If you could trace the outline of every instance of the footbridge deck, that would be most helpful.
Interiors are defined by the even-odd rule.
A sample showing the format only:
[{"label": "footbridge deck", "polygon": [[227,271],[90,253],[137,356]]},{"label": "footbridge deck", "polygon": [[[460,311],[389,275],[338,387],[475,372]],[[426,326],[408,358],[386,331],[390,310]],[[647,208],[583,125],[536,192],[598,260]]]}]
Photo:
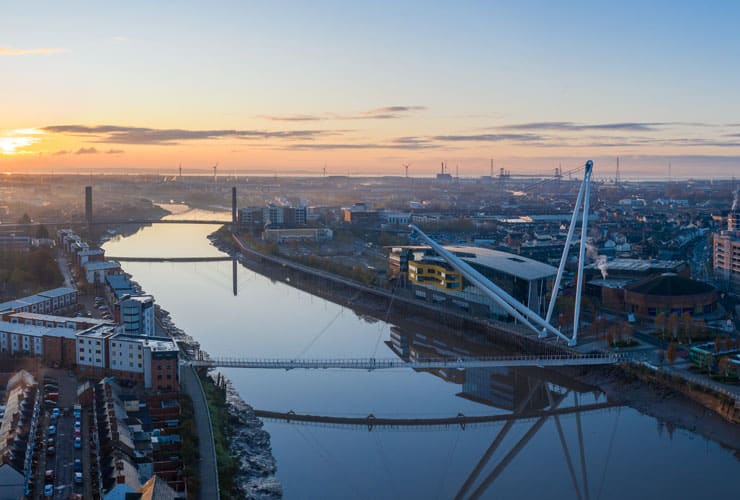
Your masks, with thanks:
[{"label": "footbridge deck", "polygon": [[399,359],[352,358],[316,359],[253,358],[229,357],[213,357],[206,359],[186,361],[185,363],[197,367],[247,368],[254,369],[353,369],[370,371],[384,369],[453,369],[533,366],[538,367],[606,365],[618,363],[626,360],[625,356],[610,354],[588,354],[584,355],[558,355],[536,356],[531,355],[478,358],[432,359],[406,361]]}]

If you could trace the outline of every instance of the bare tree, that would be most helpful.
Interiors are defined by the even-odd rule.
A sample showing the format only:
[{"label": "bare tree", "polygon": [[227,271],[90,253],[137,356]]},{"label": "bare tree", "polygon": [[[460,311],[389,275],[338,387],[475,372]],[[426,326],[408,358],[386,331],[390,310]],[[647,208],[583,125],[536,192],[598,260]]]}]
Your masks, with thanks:
[{"label": "bare tree", "polygon": [[664,340],[666,331],[666,322],[667,318],[664,312],[661,312],[656,315],[654,322],[654,326],[661,334],[661,338]]},{"label": "bare tree", "polygon": [[672,365],[677,358],[677,353],[676,346],[674,342],[670,342],[665,352],[665,357],[671,365]]}]

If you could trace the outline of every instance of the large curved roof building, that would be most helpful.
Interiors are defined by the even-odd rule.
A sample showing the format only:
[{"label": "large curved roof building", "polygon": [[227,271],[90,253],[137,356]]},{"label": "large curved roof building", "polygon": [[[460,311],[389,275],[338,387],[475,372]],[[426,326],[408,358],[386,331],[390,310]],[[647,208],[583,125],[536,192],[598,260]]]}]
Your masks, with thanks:
[{"label": "large curved roof building", "polygon": [[716,309],[717,299],[717,290],[709,284],[680,276],[670,273],[666,273],[625,286],[624,298],[626,310],[640,316],[655,316],[661,312],[667,314],[675,313],[677,314],[688,313],[692,315],[698,315],[711,313]]}]

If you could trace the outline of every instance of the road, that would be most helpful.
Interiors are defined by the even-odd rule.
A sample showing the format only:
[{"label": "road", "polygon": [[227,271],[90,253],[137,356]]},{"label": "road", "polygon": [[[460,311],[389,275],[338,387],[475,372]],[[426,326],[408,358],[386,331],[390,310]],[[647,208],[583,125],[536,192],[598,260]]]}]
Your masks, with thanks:
[{"label": "road", "polygon": [[198,465],[198,470],[200,486],[199,498],[203,500],[216,500],[220,498],[218,480],[218,473],[214,441],[208,407],[205,395],[196,372],[192,367],[181,366],[181,379],[182,389],[192,398],[195,422],[198,435],[200,458]]}]

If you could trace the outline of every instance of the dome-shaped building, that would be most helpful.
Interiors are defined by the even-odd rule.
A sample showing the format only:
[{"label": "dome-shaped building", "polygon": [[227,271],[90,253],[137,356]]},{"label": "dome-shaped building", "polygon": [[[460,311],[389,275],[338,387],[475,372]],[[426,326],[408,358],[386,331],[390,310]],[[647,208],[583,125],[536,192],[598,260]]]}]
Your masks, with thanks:
[{"label": "dome-shaped building", "polygon": [[624,292],[625,309],[637,316],[655,316],[661,312],[667,314],[675,313],[680,315],[685,312],[694,315],[708,314],[716,310],[718,297],[717,290],[712,286],[706,283],[677,275],[672,273],[665,273],[626,286]]}]

